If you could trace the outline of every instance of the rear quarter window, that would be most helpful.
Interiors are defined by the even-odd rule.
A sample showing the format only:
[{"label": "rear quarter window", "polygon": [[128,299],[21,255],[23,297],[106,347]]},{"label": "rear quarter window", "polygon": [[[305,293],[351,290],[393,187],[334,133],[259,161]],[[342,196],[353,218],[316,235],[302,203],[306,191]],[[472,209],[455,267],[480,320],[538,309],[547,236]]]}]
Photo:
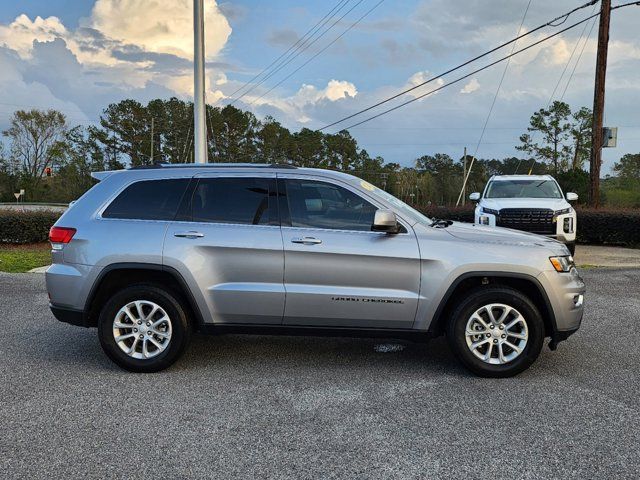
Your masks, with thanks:
[{"label": "rear quarter window", "polygon": [[168,179],[166,180],[156,180],[138,181],[125,188],[111,203],[102,214],[102,218],[136,219],[143,220],[173,220],[183,195],[191,179]]}]

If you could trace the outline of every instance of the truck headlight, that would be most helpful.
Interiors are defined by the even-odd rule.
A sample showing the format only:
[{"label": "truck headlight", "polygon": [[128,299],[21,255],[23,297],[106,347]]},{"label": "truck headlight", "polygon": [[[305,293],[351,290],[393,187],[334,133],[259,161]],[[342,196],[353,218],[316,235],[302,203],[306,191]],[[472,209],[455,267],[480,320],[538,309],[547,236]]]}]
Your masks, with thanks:
[{"label": "truck headlight", "polygon": [[485,207],[482,207],[481,210],[482,213],[485,213],[497,216],[499,215],[499,211],[497,210],[490,209]]},{"label": "truck headlight", "polygon": [[570,213],[574,210],[570,207],[565,209],[555,211],[553,215],[557,216]]},{"label": "truck headlight", "polygon": [[564,256],[550,257],[550,260],[555,270],[560,273],[564,273],[568,272],[575,266],[573,257],[569,255],[568,256]]}]

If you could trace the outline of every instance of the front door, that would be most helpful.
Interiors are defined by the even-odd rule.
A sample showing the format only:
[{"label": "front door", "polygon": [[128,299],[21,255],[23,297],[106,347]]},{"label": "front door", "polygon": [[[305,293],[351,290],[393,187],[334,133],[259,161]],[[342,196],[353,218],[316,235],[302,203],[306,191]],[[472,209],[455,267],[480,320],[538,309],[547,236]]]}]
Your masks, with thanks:
[{"label": "front door", "polygon": [[191,286],[201,309],[209,315],[203,321],[217,323],[247,323],[278,324],[282,322],[285,296],[283,282],[284,266],[282,238],[277,213],[275,175],[227,174],[205,174],[194,179],[178,214],[178,220],[170,223],[166,236],[163,259],[165,264],[178,270]]},{"label": "front door", "polygon": [[420,256],[417,240],[412,228],[407,224],[403,226],[403,233],[389,234],[371,231],[375,211],[378,207],[373,198],[364,198],[363,194],[349,185],[329,182],[320,178],[297,176],[293,174],[279,174],[280,208],[285,256],[284,280],[286,295],[284,323],[291,325],[308,325],[334,327],[412,328],[416,313],[420,286]]}]

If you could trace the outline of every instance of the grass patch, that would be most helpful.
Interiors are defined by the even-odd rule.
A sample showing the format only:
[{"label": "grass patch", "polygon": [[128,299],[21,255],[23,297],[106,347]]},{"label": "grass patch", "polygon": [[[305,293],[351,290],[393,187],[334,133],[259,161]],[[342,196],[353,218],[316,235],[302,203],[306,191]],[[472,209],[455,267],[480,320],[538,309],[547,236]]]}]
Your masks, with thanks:
[{"label": "grass patch", "polygon": [[0,244],[0,271],[12,273],[23,273],[35,268],[49,265],[51,262],[50,243],[37,243],[39,244],[16,245]]}]

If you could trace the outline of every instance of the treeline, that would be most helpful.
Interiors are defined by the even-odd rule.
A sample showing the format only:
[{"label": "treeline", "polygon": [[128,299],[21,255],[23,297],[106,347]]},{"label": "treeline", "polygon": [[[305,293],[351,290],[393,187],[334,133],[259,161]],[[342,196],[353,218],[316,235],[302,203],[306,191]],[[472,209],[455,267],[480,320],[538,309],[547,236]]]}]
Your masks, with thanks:
[{"label": "treeline", "polygon": [[[271,117],[260,120],[250,112],[240,110],[232,106],[207,108],[208,155],[211,162],[250,162],[289,163],[301,166],[334,169],[349,172],[364,178],[408,202],[421,205],[451,205],[456,203],[463,181],[465,166],[473,165],[467,184],[467,193],[480,190],[492,174],[553,173],[566,191],[575,191],[586,201],[588,188],[588,174],[583,168],[588,159],[590,144],[590,111],[584,107],[573,113],[567,104],[555,102],[550,108],[533,113],[529,130],[522,135],[516,148],[525,154],[525,158],[486,159],[456,158],[440,153],[418,157],[410,168],[389,163],[359,147],[348,131],[329,134],[308,129],[292,132]],[[70,126],[62,113],[55,111],[16,111],[0,145],[0,201],[14,201],[13,193],[25,188],[27,201],[67,202],[77,198],[92,185],[90,171],[122,168],[156,163],[184,163],[193,161],[192,103],[173,98],[154,100],[145,105],[131,99],[107,106],[96,126]],[[640,155],[625,155],[616,165],[616,178],[607,180],[603,186],[604,201],[611,206],[640,207]]]}]

